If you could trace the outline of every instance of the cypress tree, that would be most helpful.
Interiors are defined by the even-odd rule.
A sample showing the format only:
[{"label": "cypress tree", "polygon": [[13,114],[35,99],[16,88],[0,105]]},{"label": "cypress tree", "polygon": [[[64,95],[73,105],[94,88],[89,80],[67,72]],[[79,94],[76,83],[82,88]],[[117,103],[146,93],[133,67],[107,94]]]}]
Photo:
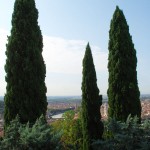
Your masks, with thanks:
[{"label": "cypress tree", "polygon": [[133,118],[133,116],[137,116],[140,121],[141,115],[140,93],[138,86],[137,77],[137,73],[136,69],[137,65],[136,51],[134,47],[134,45],[132,41],[132,38],[129,32],[129,27],[126,20],[122,10],[120,10],[118,6],[117,6],[112,19],[111,22],[109,34],[109,48],[108,46],[109,52],[108,65],[109,77],[108,100],[109,106],[108,113],[109,117],[111,117],[121,121],[125,121],[130,113]]},{"label": "cypress tree", "polygon": [[45,82],[46,66],[45,66],[42,54],[43,45],[43,41],[40,28],[38,24],[38,11],[36,8],[34,0],[16,0],[14,6],[14,11],[12,17],[12,25],[11,34],[8,38],[8,42],[6,46],[7,50],[6,51],[6,55],[7,57],[5,67],[6,75],[5,79],[7,83],[6,89],[6,93],[4,98],[5,104],[5,110],[4,114],[5,126],[9,125],[11,120],[14,119],[17,114],[19,115],[21,123],[25,123],[29,121],[30,123],[34,123],[41,115],[41,114],[45,115],[47,108],[46,90]]},{"label": "cypress tree", "polygon": [[82,113],[81,111],[82,121],[83,139],[83,150],[85,150],[92,149],[91,144],[91,140],[94,139],[101,139],[103,131],[103,125],[101,121],[100,107],[102,103],[102,95],[99,95],[99,90],[97,86],[97,81],[94,63],[93,64],[93,59],[90,46],[88,42],[86,49],[85,54],[83,61],[83,70],[82,75],[83,73],[82,82]]}]

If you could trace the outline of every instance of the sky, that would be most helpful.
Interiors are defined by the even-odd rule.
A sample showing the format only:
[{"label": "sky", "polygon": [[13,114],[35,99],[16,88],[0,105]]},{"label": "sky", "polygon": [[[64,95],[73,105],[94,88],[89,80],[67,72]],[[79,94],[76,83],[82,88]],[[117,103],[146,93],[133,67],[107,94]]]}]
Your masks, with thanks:
[{"label": "sky", "polygon": [[[108,71],[107,67],[108,59],[108,47],[110,23],[117,4],[123,12],[126,18],[135,48],[137,52],[137,60],[138,58],[137,69],[138,83],[141,94],[150,94],[150,41],[149,42],[150,36],[150,0],[101,0],[36,0],[36,6],[39,12],[38,22],[42,32],[44,45],[43,50],[43,55],[47,71],[46,76],[47,96],[80,96],[82,93],[81,89],[82,77],[82,62],[84,55],[86,46],[88,42],[90,43],[97,75],[97,84],[101,94],[106,95],[108,87]],[[7,36],[10,35],[12,14],[15,0],[0,0],[0,95],[3,96],[6,92],[6,87],[4,66],[6,58],[5,53],[6,50]]]}]

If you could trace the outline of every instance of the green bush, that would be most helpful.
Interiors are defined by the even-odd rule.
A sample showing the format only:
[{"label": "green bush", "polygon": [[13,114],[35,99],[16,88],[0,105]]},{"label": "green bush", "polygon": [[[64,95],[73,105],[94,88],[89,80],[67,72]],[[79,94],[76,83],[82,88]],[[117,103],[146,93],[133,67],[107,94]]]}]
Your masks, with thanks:
[{"label": "green bush", "polygon": [[0,143],[0,149],[7,150],[40,150],[59,149],[59,137],[56,136],[52,134],[51,129],[51,127],[47,124],[45,119],[44,116],[41,116],[35,123],[31,128],[28,122],[26,125],[24,125],[19,122],[19,118],[18,116],[11,122],[10,126],[8,126],[5,132],[5,135],[3,139]]},{"label": "green bush", "polygon": [[138,119],[137,117],[131,118],[130,114],[125,123],[124,123],[117,121],[114,119],[110,119],[104,123],[105,127],[105,131],[103,135],[103,140],[98,140],[93,142],[93,146],[94,150],[100,150],[98,149],[107,150],[150,150],[150,121],[147,120],[142,123],[143,124],[138,124]]},{"label": "green bush", "polygon": [[63,149],[66,150],[81,150],[82,148],[82,130],[81,121],[80,117],[76,118],[76,119],[74,118],[75,114],[75,112],[71,110],[72,111],[69,111],[65,112],[63,116],[64,118],[63,120],[59,120],[52,123],[53,129],[54,134],[60,133],[61,135],[61,140],[60,138],[62,145],[62,146],[61,150]]}]

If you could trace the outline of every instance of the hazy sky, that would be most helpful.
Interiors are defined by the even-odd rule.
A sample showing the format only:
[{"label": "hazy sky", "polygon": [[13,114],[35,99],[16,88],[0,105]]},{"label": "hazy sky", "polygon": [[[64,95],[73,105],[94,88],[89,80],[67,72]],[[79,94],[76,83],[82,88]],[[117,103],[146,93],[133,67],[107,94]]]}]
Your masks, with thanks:
[{"label": "hazy sky", "polygon": [[[107,93],[108,83],[108,71],[107,67],[108,51],[108,34],[111,20],[117,4],[121,10],[122,9],[127,20],[134,44],[137,51],[138,64],[137,68],[138,74],[138,81],[141,94],[150,94],[150,23],[150,0],[80,0],[36,0],[36,5],[39,12],[39,24],[42,31],[44,44],[43,55],[47,69],[46,79],[47,91],[47,96],[81,95],[82,69],[82,61],[84,54],[86,45],[88,41],[90,42],[97,74],[98,84],[101,94],[105,95]],[[4,65],[6,57],[5,56],[7,37],[10,33],[11,27],[11,19],[13,11],[14,0],[0,0],[0,95],[4,96],[6,89]]]}]

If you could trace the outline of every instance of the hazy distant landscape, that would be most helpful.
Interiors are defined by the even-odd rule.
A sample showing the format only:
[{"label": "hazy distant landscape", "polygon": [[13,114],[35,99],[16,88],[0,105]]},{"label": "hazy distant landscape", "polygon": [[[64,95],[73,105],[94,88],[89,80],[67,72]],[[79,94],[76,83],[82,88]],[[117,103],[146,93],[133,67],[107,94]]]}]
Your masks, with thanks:
[{"label": "hazy distant landscape", "polygon": [[[49,103],[64,102],[81,102],[81,96],[47,96],[47,102]],[[150,94],[141,94],[140,98],[141,100],[145,99],[149,99],[150,98]],[[108,100],[108,97],[105,95],[103,95],[103,102]],[[4,100],[4,96],[0,96],[0,101],[3,101]]]},{"label": "hazy distant landscape", "polygon": [[[58,103],[62,102],[60,103],[66,103],[71,102],[69,103],[75,102],[76,103],[81,102],[81,98],[82,100],[81,96],[47,96],[47,100],[48,104]],[[141,94],[140,98],[141,100],[150,99],[150,94]],[[105,95],[103,95],[103,102],[104,102],[108,101],[108,97]],[[0,101],[4,101],[4,96],[0,96]]]},{"label": "hazy distant landscape", "polygon": [[[81,101],[82,97],[80,96],[48,96],[47,99],[48,103],[59,102],[69,102],[67,101],[71,102],[76,101]],[[150,98],[150,94],[141,94],[140,99],[142,100],[148,98]],[[103,101],[107,101],[108,99],[109,98],[105,95],[103,95]]]},{"label": "hazy distant landscape", "polygon": [[[50,113],[52,117],[52,115],[58,115],[56,114],[62,113],[71,109],[75,109],[75,108],[80,106],[81,104],[81,98],[82,100],[81,96],[47,96],[48,108],[48,112],[47,110],[48,116]],[[4,97],[2,96],[0,96],[0,115],[3,115],[4,109]],[[150,94],[142,94],[140,97],[141,101],[146,100],[150,101]],[[106,103],[107,103],[108,99],[106,95],[103,96],[103,101],[101,102]]]}]

